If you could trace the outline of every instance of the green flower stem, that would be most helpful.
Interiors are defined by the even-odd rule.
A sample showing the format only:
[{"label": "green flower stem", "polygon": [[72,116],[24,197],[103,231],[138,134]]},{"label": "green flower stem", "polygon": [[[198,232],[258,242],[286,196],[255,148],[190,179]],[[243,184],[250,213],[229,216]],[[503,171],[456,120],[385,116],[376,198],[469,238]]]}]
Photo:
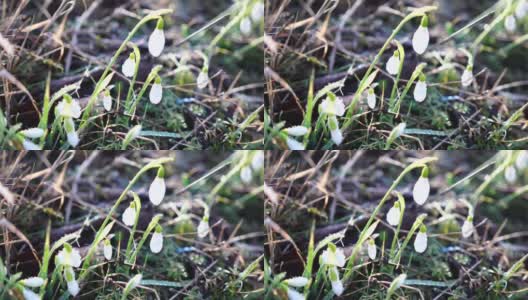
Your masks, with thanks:
[{"label": "green flower stem", "polygon": [[132,264],[134,264],[137,256],[139,252],[143,246],[146,240],[152,231],[158,224],[162,216],[161,214],[157,214],[157,215],[153,217],[142,237],[137,247],[131,256],[127,257],[128,259],[127,263]]},{"label": "green flower stem", "polygon": [[389,108],[389,112],[394,113],[397,115],[399,114],[401,104],[403,100],[406,96],[408,92],[412,85],[420,75],[425,67],[426,65],[425,63],[421,63],[416,67],[406,85],[403,91],[396,102]]},{"label": "green flower stem", "polygon": [[512,0],[506,0],[507,2],[507,6],[501,14],[495,18],[491,24],[485,28],[483,32],[477,37],[471,46],[471,49],[472,47],[475,55],[478,51],[478,48],[486,36],[510,14],[511,14],[512,6]]},{"label": "green flower stem", "polygon": [[390,260],[389,262],[397,265],[398,266],[400,262],[403,251],[414,234],[414,233],[423,223],[423,221],[427,215],[425,214],[420,214],[416,219],[413,225],[407,235],[402,245],[399,249],[394,259],[395,260]]},{"label": "green flower stem", "polygon": [[[136,110],[137,104],[142,97],[146,91],[151,82],[155,79],[162,67],[161,65],[157,65],[152,69],[142,87],[140,91],[131,104],[125,105],[125,114],[129,116],[134,116]],[[128,102],[128,98],[127,96],[127,100]]]}]

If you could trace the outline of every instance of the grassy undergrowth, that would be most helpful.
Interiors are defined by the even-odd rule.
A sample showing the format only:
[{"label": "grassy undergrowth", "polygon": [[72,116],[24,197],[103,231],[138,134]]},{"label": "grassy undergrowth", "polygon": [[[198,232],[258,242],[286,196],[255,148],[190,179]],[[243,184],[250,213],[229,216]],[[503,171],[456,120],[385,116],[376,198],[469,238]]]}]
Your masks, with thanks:
[{"label": "grassy undergrowth", "polygon": [[73,298],[84,299],[255,299],[262,297],[261,271],[262,255],[262,151],[242,151],[227,153],[166,151],[152,152],[66,152],[53,151],[45,153],[27,152],[0,152],[1,236],[2,246],[0,250],[0,299],[69,299]]},{"label": "grassy undergrowth", "polygon": [[523,212],[527,210],[528,168],[528,151],[477,152],[473,151],[402,151],[398,152],[340,151],[288,152],[270,151],[268,161],[272,167],[266,170],[265,179],[267,197],[265,207],[266,217],[264,221],[267,234],[265,250],[265,270],[266,299],[525,299],[528,294],[527,273],[528,242],[526,234],[527,222]]}]

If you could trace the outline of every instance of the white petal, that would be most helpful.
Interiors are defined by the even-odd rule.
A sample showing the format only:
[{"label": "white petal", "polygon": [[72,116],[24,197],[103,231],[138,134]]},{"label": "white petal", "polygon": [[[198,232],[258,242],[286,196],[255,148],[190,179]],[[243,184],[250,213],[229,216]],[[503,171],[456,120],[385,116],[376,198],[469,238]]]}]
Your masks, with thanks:
[{"label": "white petal", "polygon": [[337,97],[335,101],[335,115],[338,116],[343,116],[345,112],[345,105],[343,100],[341,97]]},{"label": "white petal", "polygon": [[376,105],[376,97],[374,93],[369,93],[367,97],[367,103],[369,107],[369,108],[374,109],[375,109]]},{"label": "white petal", "polygon": [[516,167],[520,170],[522,170],[528,167],[528,151],[524,150],[523,149],[518,155],[515,162]]},{"label": "white petal", "polygon": [[155,29],[151,34],[148,41],[148,49],[151,55],[155,57],[159,56],[163,50],[165,45],[165,38],[163,30],[159,29]]},{"label": "white petal", "polygon": [[112,100],[111,96],[110,96],[106,95],[108,96],[103,96],[102,100],[104,109],[107,111],[110,111],[112,107]]},{"label": "white petal", "polygon": [[156,176],[156,177],[151,184],[149,188],[149,198],[152,204],[156,206],[160,204],[162,201],[165,195],[166,191],[166,187],[165,183],[164,178],[163,178]]},{"label": "white petal", "polygon": [[305,299],[304,295],[299,292],[293,289],[289,288],[287,290],[288,299],[291,300],[305,300]]},{"label": "white petal", "polygon": [[427,199],[429,195],[430,191],[430,186],[428,178],[420,176],[420,177],[415,184],[413,190],[413,197],[415,202],[419,205],[423,205]]},{"label": "white petal", "polygon": [[75,296],[79,293],[80,289],[78,282],[75,280],[74,280],[67,282],[67,284],[69,293],[73,296]]},{"label": "white petal", "polygon": [[112,258],[113,253],[113,249],[111,245],[110,244],[108,245],[104,245],[103,250],[105,259],[107,260],[111,260]]},{"label": "white petal", "polygon": [[39,138],[43,136],[44,134],[44,130],[40,128],[31,128],[24,130],[20,131],[21,134],[28,138]]},{"label": "white petal", "polygon": [[426,250],[427,246],[427,234],[423,232],[419,232],[416,236],[414,243],[415,252],[422,253]]},{"label": "white petal", "polygon": [[293,277],[285,280],[285,281],[289,286],[296,287],[303,287],[308,284],[309,280],[305,277],[300,276],[296,277]]},{"label": "white petal", "polygon": [[386,65],[386,69],[389,74],[394,75],[398,74],[400,66],[400,61],[399,57],[397,57],[393,55],[394,56],[391,56]]},{"label": "white petal", "polygon": [[527,15],[528,11],[528,2],[524,1],[526,0],[521,0],[517,5],[515,12],[516,17],[520,20],[524,18]]},{"label": "white petal", "polygon": [[71,266],[76,268],[80,267],[82,260],[82,258],[78,249],[77,248],[73,248],[71,254]]},{"label": "white petal", "polygon": [[203,89],[207,86],[209,82],[209,78],[207,73],[202,71],[203,72],[200,72],[197,78],[197,86],[199,89]]},{"label": "white petal", "polygon": [[341,130],[338,128],[334,130],[331,130],[331,136],[332,140],[335,144],[339,146],[342,142],[343,140],[343,136]]},{"label": "white petal", "polygon": [[257,2],[252,8],[251,14],[251,18],[255,23],[260,21],[264,16],[264,12],[265,8],[264,4],[261,2]]},{"label": "white petal", "polygon": [[423,102],[425,99],[427,95],[427,86],[426,82],[422,81],[419,81],[416,85],[414,91],[414,99],[418,102]]},{"label": "white petal", "polygon": [[396,138],[399,137],[404,134],[406,127],[406,123],[401,123],[395,128],[397,128],[396,133]]},{"label": "white petal", "polygon": [[23,288],[22,292],[25,300],[41,300],[41,297],[37,294],[29,289]]},{"label": "white petal", "polygon": [[505,22],[505,26],[506,30],[510,32],[514,32],[516,29],[516,20],[514,16],[512,15],[510,15],[506,17]]},{"label": "white petal", "polygon": [[142,279],[142,275],[141,274],[137,274],[131,279],[130,280],[127,285],[129,291],[138,287]]},{"label": "white petal", "polygon": [[389,211],[386,216],[387,222],[392,226],[396,226],[399,224],[400,220],[400,213],[401,213],[399,208],[393,206]]},{"label": "white petal", "polygon": [[71,107],[71,117],[75,119],[79,118],[81,115],[81,107],[78,101],[76,100],[72,100]]},{"label": "white petal", "polygon": [[199,224],[198,228],[197,229],[197,234],[199,238],[203,238],[206,237],[209,232],[209,225],[207,221],[205,221],[202,219]]},{"label": "white petal", "polygon": [[155,232],[152,236],[150,243],[150,248],[151,252],[156,253],[162,252],[161,251],[163,247],[163,234],[161,233]]},{"label": "white petal", "polygon": [[465,87],[470,86],[474,79],[472,71],[465,69],[461,79],[462,83],[463,86]]},{"label": "white petal", "polygon": [[251,163],[251,165],[254,171],[258,171],[264,168],[264,162],[265,158],[264,155],[264,151],[256,151],[256,152],[253,156]]},{"label": "white petal", "polygon": [[429,33],[428,28],[423,26],[419,26],[419,27],[416,31],[413,36],[412,43],[414,51],[418,54],[423,54],[427,48],[429,43]]},{"label": "white petal", "polygon": [[243,35],[250,35],[251,33],[252,26],[250,18],[246,17],[240,22],[240,30]]},{"label": "white petal", "polygon": [[136,209],[131,207],[128,207],[124,212],[122,216],[123,223],[128,226],[133,226],[135,222],[136,216]]},{"label": "white petal", "polygon": [[505,171],[505,178],[507,182],[511,183],[515,183],[515,182],[517,179],[516,169],[512,166],[508,166]]},{"label": "white petal", "polygon": [[322,254],[321,257],[322,263],[325,265],[343,267],[345,263],[345,257],[343,252],[341,248],[336,248],[336,252],[332,252],[328,247]]},{"label": "white petal", "polygon": [[373,242],[372,244],[368,243],[367,249],[368,255],[372,261],[376,259],[377,251],[376,245]]},{"label": "white petal", "polygon": [[293,126],[285,129],[284,130],[288,135],[293,136],[303,136],[307,134],[309,130],[309,129],[304,126]]},{"label": "white petal", "polygon": [[44,284],[45,280],[39,277],[30,277],[23,280],[22,279],[22,284],[25,286],[29,287],[33,287],[33,288],[42,286]]},{"label": "white petal", "polygon": [[466,220],[467,221],[464,221],[462,228],[462,234],[464,238],[467,238],[473,234],[474,228],[473,223]]},{"label": "white petal", "polygon": [[343,292],[344,290],[343,285],[341,280],[336,280],[338,281],[331,281],[332,289],[335,295],[340,296]]},{"label": "white petal", "polygon": [[344,253],[342,249],[340,248],[336,248],[335,257],[336,255],[336,266],[340,267],[344,267],[346,261]]},{"label": "white petal", "polygon": [[68,142],[71,146],[75,148],[78,144],[79,142],[79,138],[77,133],[75,130],[67,133],[67,138]]},{"label": "white petal", "polygon": [[39,151],[37,150],[42,150],[40,146],[28,140],[25,139],[22,141],[22,145],[25,150],[34,150]]},{"label": "white petal", "polygon": [[296,140],[292,138],[288,137],[286,140],[287,145],[290,150],[305,150],[304,145]]},{"label": "white petal", "polygon": [[135,72],[135,61],[130,58],[129,58],[123,63],[122,68],[122,73],[127,77],[133,77]]},{"label": "white petal", "polygon": [[163,89],[161,84],[156,83],[154,84],[153,84],[150,90],[149,97],[151,103],[156,104],[160,103],[160,102],[162,98]]},{"label": "white petal", "polygon": [[250,183],[252,180],[252,171],[250,167],[248,166],[241,168],[240,176],[241,180],[245,183]]}]

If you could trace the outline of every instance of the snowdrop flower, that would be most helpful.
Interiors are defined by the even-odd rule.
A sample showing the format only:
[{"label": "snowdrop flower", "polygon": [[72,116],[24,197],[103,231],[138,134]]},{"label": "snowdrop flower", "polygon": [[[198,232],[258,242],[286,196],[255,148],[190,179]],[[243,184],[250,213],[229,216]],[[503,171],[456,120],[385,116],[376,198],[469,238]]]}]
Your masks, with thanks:
[{"label": "snowdrop flower", "polygon": [[339,296],[343,293],[344,289],[343,284],[339,277],[339,273],[336,267],[335,266],[331,266],[328,270],[328,276],[331,282],[332,290],[333,291],[335,295]]},{"label": "snowdrop flower", "polygon": [[245,183],[250,183],[252,180],[252,171],[250,166],[246,166],[241,169],[240,176],[241,180]]},{"label": "snowdrop flower", "polygon": [[505,169],[505,171],[504,175],[507,182],[511,184],[515,183],[516,179],[517,181],[517,176],[515,167],[511,165]]},{"label": "snowdrop flower", "polygon": [[59,102],[56,108],[56,110],[59,116],[67,118],[72,118],[76,119],[80,117],[81,115],[81,108],[78,102],[79,101],[74,100],[70,95],[67,94],[63,96],[63,101]]},{"label": "snowdrop flower", "polygon": [[524,18],[528,13],[528,3],[526,0],[523,0],[519,1],[516,7],[515,13],[516,17],[520,20]]},{"label": "snowdrop flower", "polygon": [[468,65],[464,71],[461,79],[462,83],[463,86],[466,87],[470,86],[474,79],[473,72],[472,74],[473,68],[473,66],[472,65]]},{"label": "snowdrop flower", "polygon": [[305,299],[304,295],[299,292],[293,289],[289,288],[287,290],[288,299],[291,300],[305,300]]},{"label": "snowdrop flower", "polygon": [[309,130],[307,127],[303,126],[295,126],[284,129],[283,131],[290,136],[303,136],[307,134]]},{"label": "snowdrop flower", "polygon": [[203,89],[208,86],[209,81],[208,72],[208,68],[206,67],[204,67],[197,77],[197,86],[199,89]]},{"label": "snowdrop flower", "polygon": [[23,288],[22,291],[23,295],[25,300],[41,300],[41,297],[37,294],[29,289]]},{"label": "snowdrop flower", "polygon": [[148,41],[148,49],[151,55],[155,57],[159,56],[163,50],[165,45],[165,37],[163,29],[164,25],[163,19],[160,16],[157,23],[156,28],[151,34]]},{"label": "snowdrop flower", "polygon": [[514,16],[512,15],[510,15],[505,18],[505,29],[509,32],[511,33],[515,31],[516,29],[516,20]]},{"label": "snowdrop flower", "polygon": [[26,150],[33,151],[37,151],[42,150],[40,146],[26,139],[23,139],[22,144],[23,148]]},{"label": "snowdrop flower", "polygon": [[57,258],[58,264],[65,266],[69,266],[78,268],[81,264],[81,260],[82,260],[79,252],[78,249],[72,248],[71,244],[65,243],[63,249],[57,254]]},{"label": "snowdrop flower", "polygon": [[30,278],[23,279],[21,282],[24,286],[28,287],[37,288],[35,287],[40,287],[44,284],[45,280],[39,277],[28,277]]},{"label": "snowdrop flower", "polygon": [[424,15],[421,20],[421,24],[414,34],[412,39],[412,43],[414,51],[418,54],[420,55],[424,53],[428,46],[429,42],[428,19],[429,18],[425,15]]},{"label": "snowdrop flower", "polygon": [[67,283],[68,290],[71,295],[75,296],[79,293],[80,289],[79,284],[75,278],[75,274],[72,268],[68,267],[64,269],[64,277]]},{"label": "snowdrop flower", "polygon": [[265,7],[263,2],[259,1],[253,5],[251,12],[251,18],[255,23],[260,21],[264,16],[264,13]]},{"label": "snowdrop flower", "polygon": [[[528,151],[524,150],[518,154],[518,155],[515,162],[516,167],[520,170],[524,169],[528,167]],[[528,3],[527,4],[528,6]]]},{"label": "snowdrop flower", "polygon": [[251,21],[249,17],[246,17],[241,20],[239,27],[240,25],[240,30],[242,34],[247,36],[251,34],[251,25],[252,27]]},{"label": "snowdrop flower", "polygon": [[337,97],[333,94],[329,93],[329,96],[323,101],[322,102],[319,107],[321,112],[329,115],[342,116],[344,115],[345,111],[345,106],[343,101],[341,97]]},{"label": "snowdrop flower", "polygon": [[65,118],[64,121],[64,126],[67,136],[68,143],[73,147],[77,146],[79,142],[79,138],[77,133],[75,129],[75,125],[72,118]]},{"label": "snowdrop flower", "polygon": [[393,206],[388,212],[386,216],[386,219],[388,223],[392,226],[396,226],[399,224],[400,220],[401,213],[400,206],[398,202],[395,202]]},{"label": "snowdrop flower", "polygon": [[254,154],[251,161],[251,165],[254,171],[259,171],[263,169],[264,167],[264,162],[265,158],[264,155],[264,151],[258,150],[254,153]]},{"label": "snowdrop flower", "polygon": [[102,100],[103,106],[106,111],[110,111],[112,108],[112,98],[108,89],[106,89],[103,93],[102,98],[101,96]]},{"label": "snowdrop flower", "polygon": [[156,178],[154,179],[149,188],[149,198],[152,204],[156,206],[160,204],[163,199],[165,195],[166,189],[166,187],[164,179],[165,174],[164,167],[160,166],[158,169]]},{"label": "snowdrop flower", "polygon": [[425,75],[422,73],[418,82],[416,83],[414,91],[414,97],[415,101],[419,102],[423,102],[425,99],[427,95],[427,86],[425,78]]},{"label": "snowdrop flower", "polygon": [[386,69],[389,74],[394,75],[398,74],[400,67],[400,61],[399,52],[397,49],[388,61],[386,65]]},{"label": "snowdrop flower", "polygon": [[136,220],[137,213],[135,205],[136,204],[132,201],[130,205],[124,212],[122,216],[123,223],[127,226],[132,226],[135,224]]},{"label": "snowdrop flower", "polygon": [[468,238],[469,237],[473,234],[474,230],[473,220],[473,216],[469,215],[465,221],[464,222],[462,228],[462,235],[464,238]]},{"label": "snowdrop flower", "polygon": [[150,243],[150,248],[151,252],[156,253],[160,253],[163,247],[163,238],[162,227],[158,224],[156,227],[154,234],[152,236]]},{"label": "snowdrop flower", "polygon": [[123,292],[123,293],[125,297],[134,289],[138,287],[141,282],[142,278],[142,276],[141,274],[137,274],[137,275],[130,279],[125,288]]},{"label": "snowdrop flower", "polygon": [[123,63],[122,68],[122,73],[127,77],[133,77],[135,73],[136,64],[135,61],[135,56],[134,52],[131,52],[127,60]]},{"label": "snowdrop flower", "polygon": [[111,260],[113,255],[113,249],[111,243],[109,239],[105,239],[103,242],[103,253],[106,260]]},{"label": "snowdrop flower", "polygon": [[209,217],[208,215],[204,215],[202,219],[199,224],[199,225],[197,229],[197,233],[199,238],[205,238],[209,232],[210,229],[209,224]]},{"label": "snowdrop flower", "polygon": [[341,144],[343,140],[343,136],[340,128],[339,127],[338,121],[335,115],[330,115],[328,118],[328,126],[330,130],[331,136],[332,141],[337,145]]},{"label": "snowdrop flower", "polygon": [[293,287],[303,287],[307,285],[309,281],[306,277],[299,276],[297,277],[293,277],[285,280],[286,284]]},{"label": "snowdrop flower", "polygon": [[333,243],[329,243],[327,248],[321,255],[321,260],[323,265],[334,266],[343,267],[345,264],[345,257],[342,249],[341,248],[337,248]]},{"label": "snowdrop flower", "polygon": [[40,128],[30,128],[28,129],[27,129],[20,131],[21,134],[28,138],[32,138],[31,139],[35,138],[39,138],[43,136],[44,134],[44,130]]},{"label": "snowdrop flower", "polygon": [[376,259],[377,251],[376,245],[374,239],[370,238],[368,241],[367,248],[368,255],[371,260],[375,260]]},{"label": "snowdrop flower", "polygon": [[305,145],[304,147],[303,143],[299,142],[293,138],[287,137],[286,140],[287,145],[290,150],[301,150],[299,151],[305,150]]},{"label": "snowdrop flower", "polygon": [[415,251],[419,253],[423,253],[426,250],[427,246],[427,230],[426,226],[422,224],[419,231],[416,236],[414,243],[414,247]]},{"label": "snowdrop flower", "polygon": [[155,80],[155,82],[151,87],[149,94],[149,99],[152,104],[159,104],[162,98],[163,90],[161,83],[161,79],[158,75]]},{"label": "snowdrop flower", "polygon": [[370,88],[368,92],[367,99],[367,103],[370,109],[375,109],[376,105],[376,96],[373,88]]},{"label": "snowdrop flower", "polygon": [[430,186],[428,178],[428,167],[424,167],[422,170],[421,176],[420,177],[415,184],[413,190],[413,198],[415,202],[419,205],[423,205],[427,199],[429,195],[430,191]]}]

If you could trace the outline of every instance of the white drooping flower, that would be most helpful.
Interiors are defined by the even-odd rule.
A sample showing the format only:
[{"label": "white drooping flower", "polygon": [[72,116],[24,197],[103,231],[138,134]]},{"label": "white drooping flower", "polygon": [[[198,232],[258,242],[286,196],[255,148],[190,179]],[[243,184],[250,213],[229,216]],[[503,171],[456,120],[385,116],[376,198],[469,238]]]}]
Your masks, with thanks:
[{"label": "white drooping flower", "polygon": [[367,99],[367,103],[370,109],[375,109],[376,105],[376,96],[373,88],[370,88],[368,92]]},{"label": "white drooping flower", "polygon": [[518,3],[515,10],[515,14],[518,19],[521,20],[528,14],[528,3],[526,0],[522,0],[518,2]]},{"label": "white drooping flower", "polygon": [[304,295],[301,293],[293,289],[289,288],[287,290],[288,299],[291,300],[304,300],[306,299]]},{"label": "white drooping flower", "polygon": [[137,213],[136,208],[134,202],[131,202],[130,206],[125,210],[122,216],[123,223],[127,226],[132,226],[135,224],[136,220]]},{"label": "white drooping flower", "polygon": [[25,300],[40,300],[42,299],[39,295],[32,291],[28,289],[24,288],[22,289],[22,293],[23,295]]},{"label": "white drooping flower", "polygon": [[77,100],[75,100],[70,96],[66,94],[64,96],[62,101],[57,104],[56,110],[59,116],[67,118],[71,118],[76,119],[80,117],[81,115],[81,109],[80,105]]},{"label": "white drooping flower", "polygon": [[333,243],[329,243],[328,247],[327,248],[321,255],[321,260],[323,265],[342,267],[345,265],[345,258],[343,250],[341,248],[337,248]]},{"label": "white drooping flower", "polygon": [[371,260],[375,260],[377,255],[377,250],[376,245],[374,239],[370,238],[367,243],[367,249],[368,255]]},{"label": "white drooping flower", "polygon": [[422,19],[421,24],[414,34],[412,39],[412,43],[414,51],[418,54],[420,55],[424,53],[428,46],[430,37],[429,38],[428,23],[428,18],[425,14]]},{"label": "white drooping flower", "polygon": [[132,52],[122,66],[122,73],[127,77],[133,77],[135,73],[136,64],[135,59],[135,54]]},{"label": "white drooping flower", "polygon": [[307,285],[309,281],[306,277],[299,276],[297,277],[293,277],[285,280],[286,284],[293,287],[303,287]]},{"label": "white drooping flower", "polygon": [[415,86],[414,93],[414,97],[415,101],[419,102],[423,102],[426,98],[427,94],[427,85],[425,81],[425,80],[420,79],[416,84]]},{"label": "white drooping flower", "polygon": [[304,144],[290,137],[287,137],[286,139],[286,143],[289,149],[292,150],[301,150],[299,151],[305,150],[305,148]]},{"label": "white drooping flower", "polygon": [[250,183],[252,180],[252,171],[250,166],[243,166],[240,172],[240,177],[242,181],[242,182],[246,183]]},{"label": "white drooping flower", "polygon": [[125,292],[129,293],[132,290],[138,287],[142,279],[142,275],[141,274],[137,274],[131,279],[130,279],[125,288]]},{"label": "white drooping flower", "polygon": [[45,280],[43,278],[39,277],[28,277],[30,278],[23,279],[21,282],[24,286],[33,288],[40,287],[44,284]]},{"label": "white drooping flower", "polygon": [[427,199],[429,195],[430,191],[430,186],[429,181],[427,175],[423,176],[423,172],[422,174],[415,184],[413,190],[413,198],[415,202],[419,205],[423,205]]},{"label": "white drooping flower", "polygon": [[208,86],[209,80],[207,68],[204,68],[199,74],[197,78],[197,86],[199,89],[203,89]]},{"label": "white drooping flower", "polygon": [[474,231],[473,218],[472,216],[468,216],[466,220],[464,222],[462,228],[462,235],[465,239],[466,238],[470,237],[473,233]]},{"label": "white drooping flower", "polygon": [[328,128],[330,129],[331,137],[332,141],[337,145],[341,144],[343,140],[343,136],[340,128],[339,127],[338,121],[335,115],[329,115],[328,118]]},{"label": "white drooping flower", "polygon": [[108,89],[103,92],[102,99],[103,106],[106,111],[110,111],[112,108],[112,98],[110,94],[110,92]]},{"label": "white drooping flower", "polygon": [[151,252],[156,253],[160,253],[163,247],[163,236],[162,229],[160,225],[158,225],[157,224],[156,229],[152,236],[150,243],[150,248]]},{"label": "white drooping flower", "polygon": [[74,248],[73,248],[67,243],[66,243],[63,248],[57,255],[57,261],[59,265],[75,267],[77,268],[80,267],[82,259],[78,249]]},{"label": "white drooping flower", "polygon": [[291,126],[293,127],[285,128],[283,131],[287,133],[290,136],[303,136],[307,134],[309,130],[307,127],[303,126]]},{"label": "white drooping flower", "polygon": [[328,270],[328,276],[331,282],[332,290],[335,295],[339,296],[343,293],[344,289],[343,284],[339,277],[339,273],[336,266],[330,266]]},{"label": "white drooping flower", "polygon": [[23,139],[22,144],[23,148],[26,150],[33,151],[37,151],[42,150],[40,146],[26,139]]},{"label": "white drooping flower", "polygon": [[155,82],[151,87],[149,94],[149,99],[152,104],[159,104],[162,98],[163,92],[163,88],[161,84],[161,78],[158,76],[157,75]]},{"label": "white drooping flower", "polygon": [[506,167],[504,175],[507,182],[512,184],[513,182],[514,184],[517,179],[517,175],[515,167],[513,165],[509,165],[511,166]]},{"label": "white drooping flower", "polygon": [[389,74],[394,75],[398,74],[400,69],[400,63],[399,51],[395,51],[393,56],[391,56],[386,65],[386,69]]},{"label": "white drooping flower", "polygon": [[64,121],[64,126],[67,136],[68,143],[73,147],[77,146],[80,140],[78,135],[75,129],[75,125],[73,119],[71,118],[65,118]]},{"label": "white drooping flower", "polygon": [[470,86],[474,79],[473,72],[472,74],[473,68],[473,66],[472,65],[468,65],[464,71],[462,77],[461,76],[462,85],[465,87]]},{"label": "white drooping flower", "polygon": [[103,242],[103,253],[106,260],[111,260],[113,255],[113,249],[111,243],[109,239],[105,239]]},{"label": "white drooping flower", "polygon": [[75,273],[71,267],[66,267],[64,270],[64,277],[67,283],[68,291],[72,296],[76,296],[79,293],[80,289],[79,284],[75,277]]},{"label": "white drooping flower", "polygon": [[414,248],[416,252],[421,253],[425,252],[425,251],[427,247],[427,234],[425,225],[420,226],[420,230],[417,234],[414,243]]},{"label": "white drooping flower", "polygon": [[165,172],[163,167],[159,167],[158,170],[156,177],[151,184],[149,188],[149,198],[152,204],[156,206],[160,204],[162,201],[165,195],[166,191],[166,187],[164,177],[164,172]]},{"label": "white drooping flower", "polygon": [[200,222],[197,229],[197,234],[199,238],[205,238],[209,232],[210,229],[209,224],[209,216],[205,215],[204,216]]},{"label": "white drooping flower", "polygon": [[265,8],[264,3],[259,1],[253,5],[251,12],[251,18],[255,23],[260,21],[264,16],[264,12]]},{"label": "white drooping flower", "polygon": [[257,150],[254,154],[251,161],[251,166],[255,172],[262,170],[264,167],[264,159],[265,161],[264,151],[260,150]]},{"label": "white drooping flower", "polygon": [[515,32],[517,24],[516,25],[516,20],[514,16],[512,15],[510,15],[505,18],[505,22],[504,25],[506,30],[511,33],[514,32]]},{"label": "white drooping flower", "polygon": [[343,116],[345,112],[345,106],[342,98],[340,97],[336,97],[335,95],[331,94],[326,99],[321,102],[320,107],[320,111],[325,114],[339,116]]},{"label": "white drooping flower", "polygon": [[156,28],[151,34],[148,41],[148,49],[151,55],[155,57],[159,56],[163,50],[165,45],[165,37],[163,29],[163,20],[160,16],[157,23]]},{"label": "white drooping flower", "polygon": [[39,138],[43,136],[44,134],[44,130],[40,128],[28,128],[30,129],[26,129],[19,132],[26,137],[31,139],[35,138]]},{"label": "white drooping flower", "polygon": [[391,207],[386,216],[386,219],[388,223],[392,226],[396,226],[398,225],[400,221],[401,212],[398,201],[397,203],[396,201],[395,204]]},{"label": "white drooping flower", "polygon": [[239,25],[240,26],[240,30],[242,34],[247,36],[251,34],[252,25],[251,20],[249,17],[246,17],[242,19]]},{"label": "white drooping flower", "polygon": [[[526,168],[528,168],[528,151],[526,150],[522,150],[518,155],[515,162],[516,167],[520,170],[522,170]],[[527,4],[528,6],[528,3]]]}]

